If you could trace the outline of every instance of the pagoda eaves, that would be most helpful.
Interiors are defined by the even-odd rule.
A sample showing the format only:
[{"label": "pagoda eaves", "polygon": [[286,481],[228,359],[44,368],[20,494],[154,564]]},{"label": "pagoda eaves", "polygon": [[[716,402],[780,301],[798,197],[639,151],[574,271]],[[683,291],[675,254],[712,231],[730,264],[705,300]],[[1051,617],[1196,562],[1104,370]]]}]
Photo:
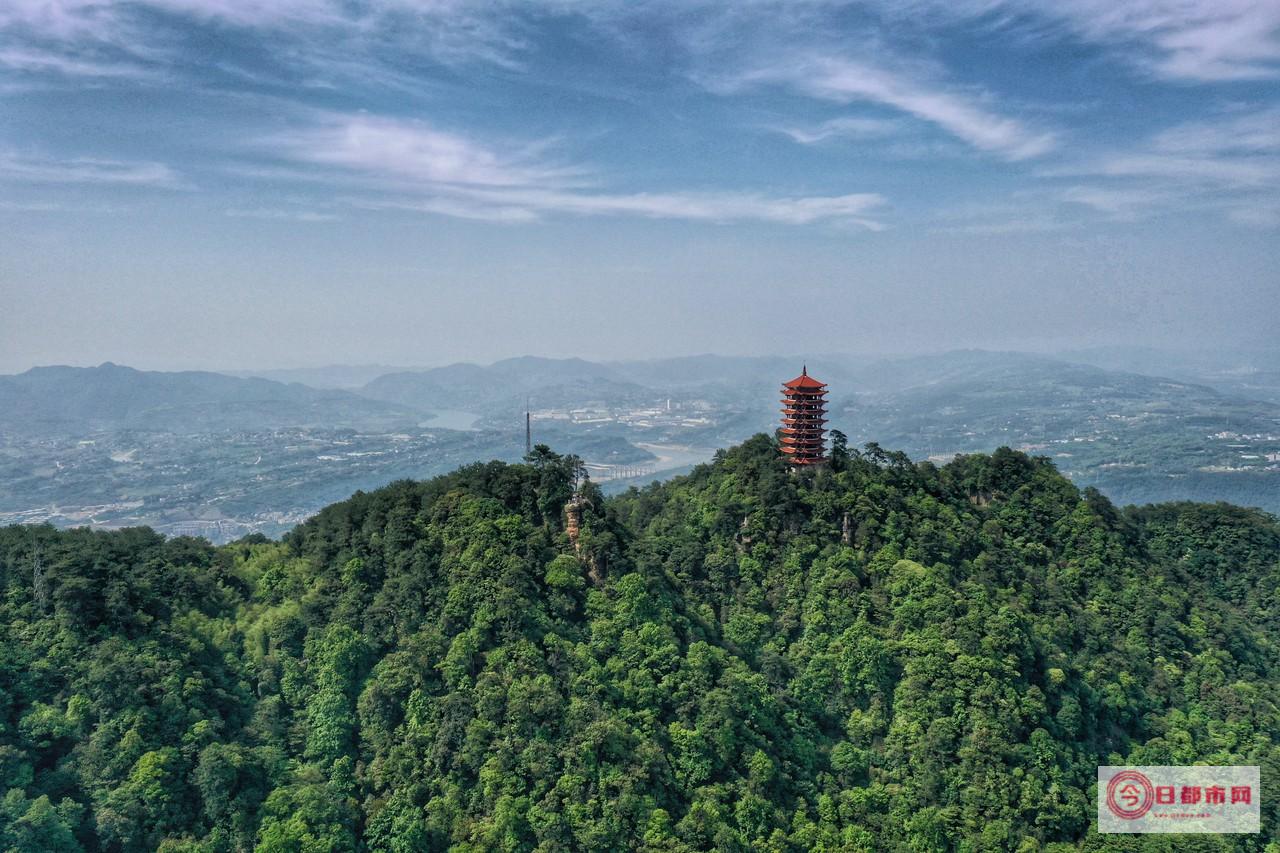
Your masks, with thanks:
[{"label": "pagoda eaves", "polygon": [[779,430],[781,450],[791,464],[798,467],[819,464],[826,461],[824,436],[826,384],[808,375],[806,366],[799,376],[783,384],[782,390],[783,416],[783,427]]}]

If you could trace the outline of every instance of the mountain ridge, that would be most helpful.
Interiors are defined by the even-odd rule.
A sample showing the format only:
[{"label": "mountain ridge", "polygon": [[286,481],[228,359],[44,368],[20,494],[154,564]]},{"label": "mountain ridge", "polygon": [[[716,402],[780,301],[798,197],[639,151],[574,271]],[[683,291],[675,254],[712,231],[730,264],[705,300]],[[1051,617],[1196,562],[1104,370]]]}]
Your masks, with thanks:
[{"label": "mountain ridge", "polygon": [[417,413],[340,390],[319,390],[297,383],[286,384],[260,378],[241,378],[208,371],[145,371],[106,362],[96,367],[47,366],[33,368],[21,374],[0,377],[0,423],[10,429],[30,432],[38,430],[83,431],[112,428],[188,430],[298,426],[322,423],[329,426],[413,424]]},{"label": "mountain ridge", "polygon": [[[108,534],[33,528],[0,529],[0,768],[20,784],[0,802],[0,845],[37,841],[49,850],[578,850],[1166,850],[1161,839],[1115,844],[1096,835],[1092,786],[1098,764],[1260,763],[1265,781],[1280,770],[1280,526],[1274,516],[1222,505],[1176,504],[1118,509],[1095,491],[1071,485],[1047,460],[1004,449],[935,465],[876,447],[836,451],[828,470],[791,473],[772,438],[760,434],[682,477],[607,499],[580,476],[577,460],[538,447],[527,464],[476,463],[430,481],[399,481],[328,507],[277,543],[254,538],[218,548],[135,529]],[[1276,796],[1263,782],[1263,836],[1222,838],[1217,849],[1253,851],[1275,839]],[[113,673],[133,673],[127,689],[113,689]]]}]

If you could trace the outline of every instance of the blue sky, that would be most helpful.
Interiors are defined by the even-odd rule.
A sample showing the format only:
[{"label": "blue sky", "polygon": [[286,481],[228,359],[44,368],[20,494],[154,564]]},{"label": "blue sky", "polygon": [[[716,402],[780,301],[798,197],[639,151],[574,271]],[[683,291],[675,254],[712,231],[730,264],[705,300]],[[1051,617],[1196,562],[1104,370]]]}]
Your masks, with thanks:
[{"label": "blue sky", "polygon": [[337,361],[424,364],[531,353],[609,358],[697,352],[908,351],[968,346],[1044,349],[1101,344],[1274,344],[1280,281],[1280,3],[1237,0],[868,0],[864,2],[528,2],[275,0],[9,0],[0,6],[0,299],[0,370],[109,359],[152,367],[293,366]]}]

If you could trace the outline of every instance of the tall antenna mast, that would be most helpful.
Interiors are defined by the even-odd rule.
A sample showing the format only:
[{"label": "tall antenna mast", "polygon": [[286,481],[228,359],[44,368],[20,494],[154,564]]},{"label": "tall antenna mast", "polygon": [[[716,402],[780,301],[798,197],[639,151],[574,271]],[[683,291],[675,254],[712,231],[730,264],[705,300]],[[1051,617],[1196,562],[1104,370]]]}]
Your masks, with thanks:
[{"label": "tall antenna mast", "polygon": [[525,446],[526,456],[530,455],[532,450],[531,437],[531,415],[529,405],[529,399],[527,396],[526,401],[526,427]]}]

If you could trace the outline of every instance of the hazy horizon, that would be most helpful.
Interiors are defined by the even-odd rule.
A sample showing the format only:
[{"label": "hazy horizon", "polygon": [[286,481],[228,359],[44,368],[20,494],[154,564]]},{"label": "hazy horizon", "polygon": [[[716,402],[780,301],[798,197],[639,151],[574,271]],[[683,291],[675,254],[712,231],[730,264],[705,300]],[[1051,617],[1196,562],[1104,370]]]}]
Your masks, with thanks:
[{"label": "hazy horizon", "polygon": [[32,369],[53,367],[94,368],[112,364],[142,371],[165,372],[194,371],[246,376],[278,373],[359,370],[384,373],[426,371],[463,364],[489,367],[501,362],[528,359],[555,361],[581,361],[598,364],[627,364],[696,358],[791,359],[802,365],[806,359],[817,361],[889,361],[936,357],[965,352],[999,355],[1031,355],[1066,361],[1110,357],[1120,363],[1119,369],[1139,373],[1152,373],[1133,361],[1141,357],[1173,356],[1206,366],[1213,362],[1236,361],[1280,356],[1280,345],[1250,347],[1238,346],[1227,348],[1188,347],[1135,347],[1101,345],[1094,347],[1055,349],[1008,349],[979,346],[895,351],[861,351],[755,352],[733,353],[707,351],[642,355],[629,358],[592,358],[577,354],[551,355],[543,353],[525,352],[494,358],[470,358],[460,352],[456,358],[433,363],[392,364],[375,361],[325,362],[256,365],[132,363],[110,358],[78,362],[60,361],[27,364],[16,369],[0,369],[0,375],[16,375]]}]

